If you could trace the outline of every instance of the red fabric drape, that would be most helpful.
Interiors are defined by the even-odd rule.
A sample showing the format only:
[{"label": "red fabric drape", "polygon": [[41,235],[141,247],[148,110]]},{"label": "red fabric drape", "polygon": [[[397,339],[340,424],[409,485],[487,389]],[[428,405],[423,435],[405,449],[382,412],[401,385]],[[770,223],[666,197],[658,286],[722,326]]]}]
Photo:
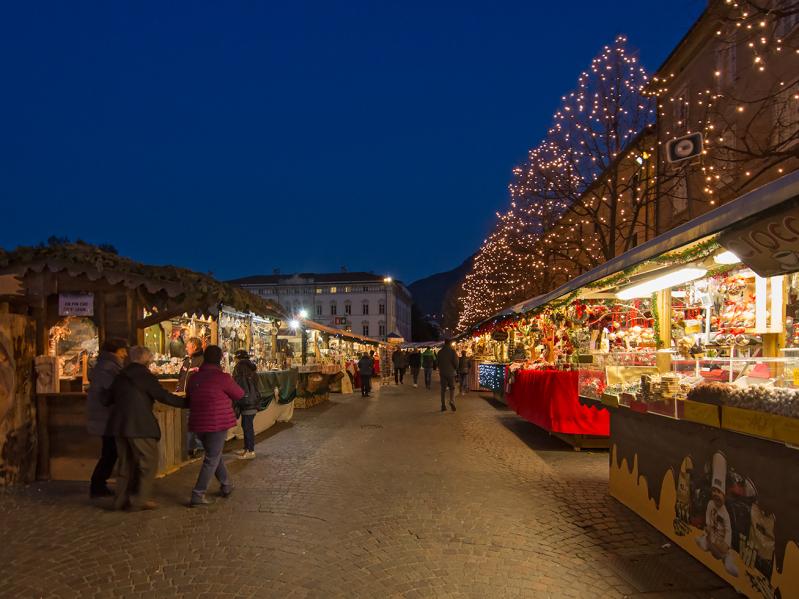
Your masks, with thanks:
[{"label": "red fabric drape", "polygon": [[578,371],[549,371],[521,370],[516,372],[514,382],[506,397],[509,406],[521,417],[548,431],[567,434],[579,434],[599,436],[609,436],[609,411],[581,405],[578,399]]}]

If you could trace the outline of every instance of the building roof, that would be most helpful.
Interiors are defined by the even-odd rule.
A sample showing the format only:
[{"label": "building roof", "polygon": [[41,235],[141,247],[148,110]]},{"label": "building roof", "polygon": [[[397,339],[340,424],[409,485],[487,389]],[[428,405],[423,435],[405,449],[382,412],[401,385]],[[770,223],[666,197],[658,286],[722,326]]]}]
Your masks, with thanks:
[{"label": "building roof", "polygon": [[343,272],[339,273],[302,273],[286,274],[256,275],[229,280],[229,283],[237,285],[268,285],[291,284],[336,283],[350,282],[354,283],[375,282],[383,283],[385,276],[364,272]]}]

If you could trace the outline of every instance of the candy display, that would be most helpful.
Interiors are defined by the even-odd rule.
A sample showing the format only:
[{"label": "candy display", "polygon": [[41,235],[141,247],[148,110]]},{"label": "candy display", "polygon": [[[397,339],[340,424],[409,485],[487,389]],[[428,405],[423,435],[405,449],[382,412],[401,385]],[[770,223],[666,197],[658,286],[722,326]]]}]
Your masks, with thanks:
[{"label": "candy display", "polygon": [[717,405],[722,405],[758,411],[793,418],[799,418],[799,389],[782,388],[765,385],[755,385],[747,387],[742,387],[735,384],[721,383],[699,384],[688,393],[688,399],[695,401]]}]

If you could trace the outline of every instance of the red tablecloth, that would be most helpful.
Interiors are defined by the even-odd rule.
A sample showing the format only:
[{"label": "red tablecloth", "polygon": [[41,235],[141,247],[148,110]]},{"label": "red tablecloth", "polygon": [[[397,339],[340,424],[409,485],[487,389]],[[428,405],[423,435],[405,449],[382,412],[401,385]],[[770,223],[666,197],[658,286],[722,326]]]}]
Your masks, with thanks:
[{"label": "red tablecloth", "polygon": [[579,434],[599,436],[609,436],[609,411],[581,405],[578,398],[578,371],[552,371],[520,370],[515,373],[515,380],[506,396],[507,404],[523,418],[548,431],[567,434]]}]

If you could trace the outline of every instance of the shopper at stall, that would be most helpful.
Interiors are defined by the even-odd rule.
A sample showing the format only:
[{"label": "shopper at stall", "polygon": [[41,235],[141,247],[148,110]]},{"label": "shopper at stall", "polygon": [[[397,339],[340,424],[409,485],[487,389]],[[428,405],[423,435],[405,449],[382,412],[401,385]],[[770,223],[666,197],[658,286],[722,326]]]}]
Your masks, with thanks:
[{"label": "shopper at stall", "polygon": [[358,367],[361,381],[361,385],[362,397],[370,397],[371,389],[371,380],[374,373],[374,359],[364,352],[358,363]]},{"label": "shopper at stall", "polygon": [[261,399],[258,387],[257,369],[246,350],[239,350],[234,354],[237,361],[233,371],[233,379],[244,391],[246,395],[236,404],[241,415],[241,422],[244,438],[244,448],[236,453],[240,459],[254,459],[256,454],[254,448],[255,443],[254,422],[255,417],[260,407]]},{"label": "shopper at stall", "polygon": [[432,372],[436,367],[436,355],[428,346],[422,354],[422,366],[424,370],[424,378],[425,388],[429,390],[432,386]]},{"label": "shopper at stall", "polygon": [[449,404],[452,411],[456,411],[456,407],[454,402],[455,386],[455,381],[459,365],[459,359],[449,340],[445,339],[442,347],[437,356],[437,360],[441,385],[441,412],[446,411],[445,398],[447,389],[449,389]]},{"label": "shopper at stall", "polygon": [[189,423],[189,430],[197,434],[205,449],[205,454],[198,478],[192,493],[190,507],[205,506],[214,502],[205,495],[213,475],[220,482],[222,497],[228,497],[233,489],[222,456],[227,430],[235,426],[236,420],[232,405],[242,399],[245,393],[236,383],[230,375],[222,371],[221,364],[223,353],[218,345],[208,345],[205,350],[203,363],[197,372],[191,376],[186,393],[188,404],[190,408]]},{"label": "shopper at stall", "polygon": [[176,327],[172,329],[170,336],[169,351],[170,357],[185,358],[186,354],[186,347],[182,335],[182,331]]},{"label": "shopper at stall", "polygon": [[421,367],[421,354],[418,349],[413,349],[408,355],[408,362],[410,369],[411,374],[414,388],[418,388],[418,379]]},{"label": "shopper at stall", "polygon": [[107,339],[103,344],[96,364],[89,374],[90,385],[88,391],[86,408],[87,430],[90,435],[102,437],[101,455],[91,477],[90,498],[111,496],[115,493],[106,486],[117,460],[117,450],[115,436],[106,434],[110,411],[110,402],[109,393],[114,380],[122,369],[128,354],[128,342],[123,339]]},{"label": "shopper at stall", "polygon": [[464,395],[469,392],[469,377],[472,367],[472,362],[465,350],[461,352],[459,360],[458,371],[459,379],[460,395]]},{"label": "shopper at stall", "polygon": [[[203,355],[202,340],[197,337],[190,337],[185,344],[186,354],[178,376],[179,376],[176,388],[176,392],[185,392],[187,388],[187,382],[192,375],[197,372],[203,361]],[[198,437],[193,432],[188,432],[186,445],[188,453],[192,457],[196,457],[202,452],[203,447]]]},{"label": "shopper at stall", "polygon": [[[111,410],[105,434],[115,436],[119,463],[114,504],[115,509],[137,508],[142,509],[153,509],[158,506],[152,499],[152,491],[159,460],[158,443],[162,434],[153,410],[154,401],[177,407],[184,407],[185,399],[167,392],[148,368],[153,354],[147,347],[135,346],[129,349],[130,363],[122,369],[112,384],[109,395]],[[135,503],[131,497],[134,487],[139,487]]]}]

